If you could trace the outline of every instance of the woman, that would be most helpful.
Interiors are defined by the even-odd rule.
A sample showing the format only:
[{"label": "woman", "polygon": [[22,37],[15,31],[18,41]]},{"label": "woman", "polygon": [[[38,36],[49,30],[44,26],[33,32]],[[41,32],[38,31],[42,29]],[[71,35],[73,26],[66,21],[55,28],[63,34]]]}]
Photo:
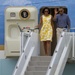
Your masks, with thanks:
[{"label": "woman", "polygon": [[[52,22],[52,16],[50,15],[50,9],[48,7],[46,7],[43,9],[43,15],[40,17],[40,22],[38,26],[39,26],[39,29],[41,27],[41,30],[40,30],[40,39],[43,43],[44,44],[45,55],[49,55],[48,51],[51,47],[50,47],[51,46],[51,42],[52,42],[52,36],[53,36],[53,22]],[[51,55],[51,50],[50,50],[50,55]],[[41,25],[43,25],[41,26]]]}]

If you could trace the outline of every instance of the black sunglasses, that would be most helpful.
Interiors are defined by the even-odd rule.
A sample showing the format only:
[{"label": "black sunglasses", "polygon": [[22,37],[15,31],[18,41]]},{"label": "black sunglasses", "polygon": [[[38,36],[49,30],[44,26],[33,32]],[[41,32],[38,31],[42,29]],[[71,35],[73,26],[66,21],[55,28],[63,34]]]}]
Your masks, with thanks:
[{"label": "black sunglasses", "polygon": [[43,11],[46,12],[50,12],[48,11]]},{"label": "black sunglasses", "polygon": [[63,12],[63,10],[58,11],[61,12]]}]

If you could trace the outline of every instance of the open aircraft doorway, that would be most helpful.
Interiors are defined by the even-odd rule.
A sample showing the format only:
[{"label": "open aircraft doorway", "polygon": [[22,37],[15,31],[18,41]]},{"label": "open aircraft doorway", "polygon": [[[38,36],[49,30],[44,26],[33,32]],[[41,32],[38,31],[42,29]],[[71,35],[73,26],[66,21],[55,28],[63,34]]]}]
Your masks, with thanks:
[{"label": "open aircraft doorway", "polygon": [[[44,15],[43,14],[43,9],[46,7],[48,7],[50,9],[50,13],[54,18],[54,10],[56,9],[58,11],[58,15],[59,13],[58,9],[61,7],[65,8],[64,9],[64,13],[66,13],[67,15],[68,11],[67,7],[64,6],[44,6],[40,8],[40,16]],[[53,39],[51,40],[53,40],[51,44],[51,55],[53,55],[53,53],[57,44],[57,39],[56,30],[57,26],[56,25],[54,21],[54,24],[53,35]],[[44,54],[43,45],[41,42],[41,55],[43,55]]]}]

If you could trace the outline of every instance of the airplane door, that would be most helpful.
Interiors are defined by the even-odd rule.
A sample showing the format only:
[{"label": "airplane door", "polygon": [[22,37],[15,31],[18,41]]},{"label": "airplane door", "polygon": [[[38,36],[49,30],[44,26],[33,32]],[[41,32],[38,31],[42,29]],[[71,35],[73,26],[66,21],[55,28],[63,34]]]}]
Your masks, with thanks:
[{"label": "airplane door", "polygon": [[[51,8],[50,9],[50,13],[54,18],[54,9],[57,9],[57,12],[59,8],[62,7],[64,8],[64,13],[66,13],[67,15],[68,12],[66,7],[64,6],[44,6],[40,8],[40,16],[44,14],[42,12],[45,7]],[[53,36],[53,40],[51,44],[51,55],[53,55],[53,53],[57,44],[56,29],[57,27],[55,23],[54,22],[54,27],[53,32],[54,30]],[[44,50],[42,42],[41,43],[41,53],[40,51],[41,55],[44,55]],[[59,13],[59,12],[58,11],[58,13]]]}]

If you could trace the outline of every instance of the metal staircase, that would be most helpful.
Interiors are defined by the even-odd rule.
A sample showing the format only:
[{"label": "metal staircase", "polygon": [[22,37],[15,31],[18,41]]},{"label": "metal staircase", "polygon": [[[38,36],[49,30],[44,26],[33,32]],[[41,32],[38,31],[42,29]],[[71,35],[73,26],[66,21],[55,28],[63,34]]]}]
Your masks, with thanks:
[{"label": "metal staircase", "polygon": [[[74,46],[75,39],[74,35],[75,35],[74,33],[67,32],[63,32],[59,41],[57,45],[53,55],[52,57],[48,56],[39,56],[39,50],[38,52],[39,46],[38,47],[39,43],[37,43],[39,39],[38,40],[38,36],[37,34],[32,32],[30,35],[31,35],[31,37],[29,36],[26,42],[26,44],[24,43],[25,41],[23,40],[23,44],[22,44],[23,46],[24,51],[22,51],[22,55],[21,55],[17,64],[14,71],[13,75],[62,75],[63,73],[63,71],[65,67],[66,63],[68,59],[68,58],[72,58],[70,59],[74,58],[75,53],[74,54],[74,50],[75,48],[73,48]],[[25,38],[25,33],[23,35]],[[33,40],[36,38],[36,41]],[[72,54],[70,53],[71,51],[72,53]],[[24,44],[25,44],[25,46],[23,45]],[[74,60],[75,60],[75,59],[72,59]],[[37,37],[34,37],[35,36]]]},{"label": "metal staircase", "polygon": [[28,65],[27,69],[25,73],[25,75],[46,75],[46,72],[51,59],[51,57],[49,56],[33,56],[35,57],[31,57],[31,59]]}]

